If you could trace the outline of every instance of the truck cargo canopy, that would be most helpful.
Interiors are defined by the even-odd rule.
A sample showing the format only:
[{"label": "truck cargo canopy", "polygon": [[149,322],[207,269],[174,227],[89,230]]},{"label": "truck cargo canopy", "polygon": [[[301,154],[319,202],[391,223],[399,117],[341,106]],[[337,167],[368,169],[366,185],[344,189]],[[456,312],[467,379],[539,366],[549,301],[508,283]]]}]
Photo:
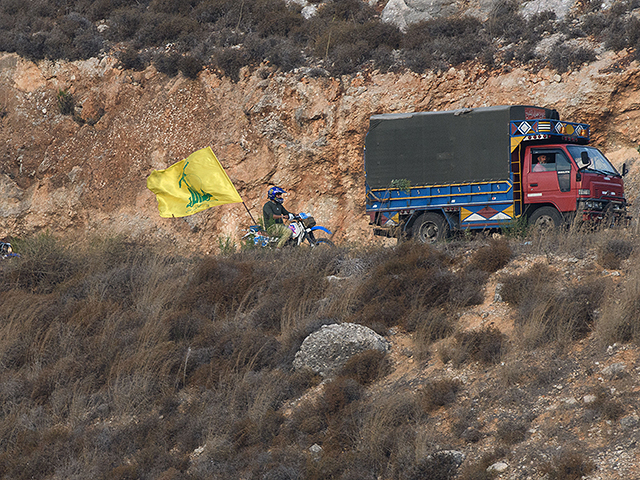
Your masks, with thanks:
[{"label": "truck cargo canopy", "polygon": [[407,179],[414,186],[486,181],[508,179],[510,166],[510,121],[542,118],[559,119],[557,111],[533,106],[498,106],[450,111],[375,115],[371,117],[369,130],[365,143],[365,170],[367,183],[371,189],[388,188],[393,180]]}]

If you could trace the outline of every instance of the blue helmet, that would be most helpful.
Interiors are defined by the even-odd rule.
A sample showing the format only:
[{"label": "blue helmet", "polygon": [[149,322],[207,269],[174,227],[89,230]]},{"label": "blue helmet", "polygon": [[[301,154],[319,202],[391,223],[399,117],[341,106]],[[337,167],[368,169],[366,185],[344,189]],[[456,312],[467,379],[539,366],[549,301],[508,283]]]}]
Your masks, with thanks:
[{"label": "blue helmet", "polygon": [[268,191],[268,195],[267,195],[269,199],[279,203],[283,203],[283,199],[281,198],[277,198],[276,195],[278,194],[282,194],[286,193],[284,190],[278,187],[274,186],[275,187],[271,187]]}]

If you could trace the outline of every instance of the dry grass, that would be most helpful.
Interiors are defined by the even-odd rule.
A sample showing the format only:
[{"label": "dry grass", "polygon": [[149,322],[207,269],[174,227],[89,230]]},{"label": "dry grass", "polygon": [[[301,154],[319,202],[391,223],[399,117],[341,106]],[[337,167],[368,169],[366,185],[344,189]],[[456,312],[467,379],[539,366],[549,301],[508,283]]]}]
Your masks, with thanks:
[{"label": "dry grass", "polygon": [[550,480],[578,480],[583,478],[594,470],[594,464],[584,454],[577,450],[566,450],[554,456],[552,460],[544,465],[542,471],[547,475]]},{"label": "dry grass", "polygon": [[[555,357],[536,351],[560,351],[593,331],[601,343],[637,341],[639,275],[631,261],[621,263],[624,275],[616,285],[607,285],[600,276],[573,281],[542,265],[516,275],[501,274],[504,299],[517,310],[517,333],[529,350],[508,349],[505,335],[493,326],[460,332],[459,314],[483,301],[488,275],[503,267],[505,256],[579,244],[575,238],[531,238],[526,241],[491,241],[471,256],[463,256],[472,244],[455,241],[437,248],[409,243],[390,249],[360,248],[327,250],[245,251],[216,257],[185,258],[116,238],[98,240],[72,248],[50,235],[12,242],[22,257],[0,265],[0,438],[0,478],[167,478],[197,480],[209,478],[453,478],[485,478],[487,462],[506,453],[484,457],[458,471],[439,449],[470,449],[487,439],[518,449],[530,441],[523,424],[498,423],[495,430],[483,424],[481,410],[513,400],[517,408],[566,379],[561,352]],[[413,355],[427,368],[434,345],[457,377],[459,371],[492,372],[495,378],[474,391],[458,380],[431,380],[417,387],[393,376],[388,357],[372,350],[353,357],[337,378],[324,384],[311,371],[292,371],[292,360],[305,337],[325,324],[347,321],[364,322],[384,334],[393,326],[414,336]],[[592,390],[597,399],[589,408],[596,420],[617,422],[627,409],[607,390]],[[598,231],[584,237],[582,250],[609,244],[619,257],[633,238],[623,236],[613,245]],[[566,464],[549,462],[547,473],[553,478],[590,465],[584,457]],[[461,417],[451,428],[440,425],[444,416]],[[323,448],[316,460],[308,450],[316,443]]]}]

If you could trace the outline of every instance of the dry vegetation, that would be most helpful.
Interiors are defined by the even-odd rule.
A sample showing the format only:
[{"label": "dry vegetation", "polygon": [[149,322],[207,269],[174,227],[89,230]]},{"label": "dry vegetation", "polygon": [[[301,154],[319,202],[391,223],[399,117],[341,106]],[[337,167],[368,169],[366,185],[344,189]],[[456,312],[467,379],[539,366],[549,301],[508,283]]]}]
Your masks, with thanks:
[{"label": "dry vegetation", "polygon": [[[603,382],[594,377],[594,359],[606,359],[605,349],[615,341],[632,348],[639,340],[640,292],[634,234],[606,231],[494,240],[481,236],[432,247],[406,243],[393,248],[350,248],[278,251],[248,250],[203,258],[179,256],[148,246],[111,238],[72,247],[49,235],[12,241],[21,258],[0,263],[0,477],[10,479],[188,479],[235,478],[260,479],[494,479],[486,467],[501,459],[523,475],[547,474],[549,478],[579,478],[593,470],[595,446],[586,441],[585,432],[618,421],[640,407],[633,393],[635,384],[625,371]],[[305,337],[325,324],[344,321],[363,323],[386,335],[394,346],[391,357],[373,351],[354,356],[337,377],[324,382],[310,371],[293,371],[292,359]],[[496,281],[503,283],[502,296],[512,315],[499,324],[464,325],[463,315],[486,304]],[[590,404],[558,407],[550,421],[545,406],[559,385],[574,389],[572,396],[592,396]],[[439,450],[460,449],[468,458],[458,470]],[[400,351],[395,336],[408,337],[410,352]],[[620,277],[608,276],[611,265],[619,267]],[[564,453],[555,450],[556,443],[569,449]],[[509,336],[500,330],[510,323]],[[322,452],[309,450],[316,443]]]},{"label": "dry vegetation", "polygon": [[[602,11],[602,2],[586,0],[566,18],[558,19],[553,12],[543,11],[527,19],[520,14],[520,3],[515,0],[493,0],[487,22],[471,16],[441,17],[411,25],[406,32],[380,21],[379,11],[363,0],[333,0],[309,2],[318,6],[315,16],[304,18],[299,4],[282,0],[237,1],[232,0],[140,0],[131,3],[120,0],[70,0],[63,3],[44,0],[6,0],[0,3],[0,51],[16,52],[29,59],[84,59],[102,55],[106,52],[116,53],[123,68],[138,70],[152,64],[161,72],[171,76],[180,73],[194,79],[204,66],[219,71],[237,82],[242,66],[258,67],[263,64],[286,72],[301,67],[311,67],[316,75],[344,75],[371,68],[384,71],[408,68],[416,72],[446,69],[471,60],[481,62],[490,68],[523,65],[539,68],[547,66],[561,72],[595,60],[594,44],[616,52],[627,49],[637,55],[640,38],[640,21],[637,17],[638,0],[618,0],[609,8]],[[535,50],[540,41],[558,33],[558,44],[544,53]]]}]

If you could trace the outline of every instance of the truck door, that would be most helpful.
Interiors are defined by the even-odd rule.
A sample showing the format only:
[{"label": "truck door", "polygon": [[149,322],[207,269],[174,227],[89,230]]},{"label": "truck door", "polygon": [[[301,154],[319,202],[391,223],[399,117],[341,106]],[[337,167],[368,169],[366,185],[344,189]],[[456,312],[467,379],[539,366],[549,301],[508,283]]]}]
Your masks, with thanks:
[{"label": "truck door", "polygon": [[565,152],[559,148],[532,148],[527,155],[527,170],[524,184],[525,200],[526,204],[545,203],[552,203],[561,211],[571,211],[575,209],[575,195],[571,195],[572,183],[572,164]]}]

